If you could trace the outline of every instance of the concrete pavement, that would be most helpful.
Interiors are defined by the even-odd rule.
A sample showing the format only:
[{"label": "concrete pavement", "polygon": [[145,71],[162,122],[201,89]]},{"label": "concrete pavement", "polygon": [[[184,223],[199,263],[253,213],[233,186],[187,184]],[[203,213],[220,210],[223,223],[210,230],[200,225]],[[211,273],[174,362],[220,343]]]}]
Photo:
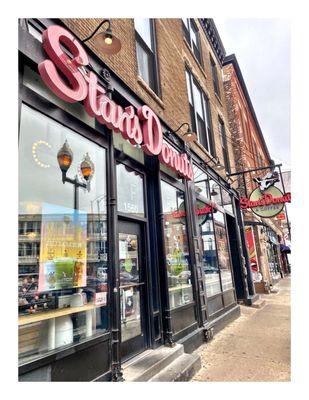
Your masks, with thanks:
[{"label": "concrete pavement", "polygon": [[261,296],[267,301],[261,309],[241,306],[241,316],[216,335],[212,341],[199,347],[195,352],[201,356],[202,362],[202,369],[193,377],[192,381],[290,381],[290,362],[291,356],[290,352],[291,346],[290,331],[290,277],[285,277],[276,286],[279,292]]}]

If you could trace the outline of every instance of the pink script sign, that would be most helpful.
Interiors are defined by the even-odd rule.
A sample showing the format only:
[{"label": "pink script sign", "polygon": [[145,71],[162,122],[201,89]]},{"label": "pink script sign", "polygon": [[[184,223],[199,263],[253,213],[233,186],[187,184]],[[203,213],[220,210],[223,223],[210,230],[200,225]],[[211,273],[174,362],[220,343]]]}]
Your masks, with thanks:
[{"label": "pink script sign", "polygon": [[[156,114],[146,105],[139,107],[136,114],[133,106],[129,106],[124,109],[109,98],[105,90],[98,82],[97,76],[92,72],[86,72],[82,67],[87,66],[89,62],[88,55],[82,46],[72,34],[62,27],[58,26],[50,26],[43,33],[43,48],[49,57],[38,65],[39,72],[46,85],[60,98],[71,103],[83,101],[87,113],[109,128],[116,132],[120,132],[124,139],[129,140],[132,145],[139,144],[146,154],[159,157],[160,162],[166,165],[180,175],[189,180],[193,180],[193,169],[186,153],[179,154],[176,150],[163,141],[163,135],[160,121]],[[61,45],[65,46],[73,56],[69,57],[63,50]],[[68,82],[64,82],[63,75]]]}]

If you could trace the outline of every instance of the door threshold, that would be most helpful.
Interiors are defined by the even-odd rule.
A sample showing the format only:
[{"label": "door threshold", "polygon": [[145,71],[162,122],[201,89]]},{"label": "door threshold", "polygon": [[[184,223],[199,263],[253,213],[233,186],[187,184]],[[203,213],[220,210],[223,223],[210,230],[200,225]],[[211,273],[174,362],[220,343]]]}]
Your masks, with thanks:
[{"label": "door threshold", "polygon": [[153,349],[146,349],[140,353],[133,356],[129,359],[122,363],[122,368],[126,368],[137,361],[143,358],[152,352],[153,352]]}]

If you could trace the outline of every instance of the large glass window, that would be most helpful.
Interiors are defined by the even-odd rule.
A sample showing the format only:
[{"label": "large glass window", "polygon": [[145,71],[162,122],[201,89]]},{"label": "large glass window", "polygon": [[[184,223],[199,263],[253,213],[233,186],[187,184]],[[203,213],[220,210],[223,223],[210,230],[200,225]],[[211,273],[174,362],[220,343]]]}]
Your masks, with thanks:
[{"label": "large glass window", "polygon": [[217,69],[215,62],[212,58],[211,56],[210,58],[211,70],[212,74],[213,84],[215,94],[220,98],[220,94],[218,78]]},{"label": "large glass window", "polygon": [[207,97],[203,92],[196,81],[188,70],[186,70],[186,77],[187,89],[190,111],[192,129],[197,133],[198,137],[198,141],[213,155],[215,155],[215,151],[214,147],[213,136],[211,121],[210,106],[209,101]]},{"label": "large glass window", "polygon": [[154,23],[152,19],[144,18],[134,19],[136,35],[136,45],[137,57],[138,71],[140,75],[149,86],[154,92],[158,93],[158,81],[156,65],[155,43],[154,38]]},{"label": "large glass window", "polygon": [[[108,312],[107,279],[108,274],[107,253],[106,192],[106,158],[104,149],[51,119],[23,104],[21,114],[19,160],[19,255],[18,259],[19,355],[22,363],[51,353],[104,333],[108,328]],[[60,169],[57,156],[63,169],[69,167],[65,175]]]},{"label": "large glass window", "polygon": [[231,171],[230,167],[230,163],[228,151],[227,140],[226,136],[225,127],[223,122],[220,117],[218,120],[219,126],[219,131],[221,143],[222,150],[225,168],[227,173],[230,173]]},{"label": "large glass window", "polygon": [[193,19],[182,18],[183,26],[183,30],[187,41],[192,49],[195,56],[199,62],[200,63],[202,63],[202,61],[200,39],[197,25]]},{"label": "large glass window", "polygon": [[[220,277],[218,262],[217,257],[215,236],[213,220],[212,214],[213,213],[209,212],[206,214],[198,216],[198,221],[200,229],[201,236],[203,244],[203,265],[205,277],[206,293],[208,297],[210,297],[221,292]],[[197,201],[198,208],[202,208],[206,206],[206,204],[200,201]]]},{"label": "large glass window", "polygon": [[132,214],[138,216],[143,217],[145,216],[144,207],[144,187],[143,176],[137,172],[124,165],[119,163],[117,166],[117,193],[118,211],[125,213]]},{"label": "large glass window", "polygon": [[210,198],[209,187],[209,182],[208,175],[195,165],[193,165],[194,179],[194,186],[195,192],[197,196],[201,196],[206,198]]},{"label": "large glass window", "polygon": [[164,236],[166,264],[168,278],[170,307],[175,308],[186,304],[193,301],[191,278],[190,258],[189,253],[186,220],[185,207],[184,192],[174,187],[163,181],[161,181],[162,202],[164,218]]},{"label": "large glass window", "polygon": [[222,288],[223,291],[233,288],[233,284],[231,272],[231,264],[229,252],[229,247],[227,237],[227,232],[225,220],[223,212],[218,211],[213,214],[214,218],[214,229],[216,237],[217,249],[219,266],[221,274]]},{"label": "large glass window", "polygon": [[[208,297],[214,296],[226,290],[233,288],[231,269],[231,265],[227,235],[227,231],[224,214],[220,210],[223,206],[231,212],[233,211],[231,197],[223,188],[221,189],[218,183],[209,177],[199,168],[194,166],[194,180],[196,200],[195,206],[196,210],[196,221],[202,242],[202,250],[203,266],[205,279],[206,293]],[[207,198],[218,205],[214,211],[207,201]]]},{"label": "large glass window", "polygon": [[232,197],[227,191],[222,188],[222,205],[226,211],[227,210],[229,213],[233,214],[233,206]]}]

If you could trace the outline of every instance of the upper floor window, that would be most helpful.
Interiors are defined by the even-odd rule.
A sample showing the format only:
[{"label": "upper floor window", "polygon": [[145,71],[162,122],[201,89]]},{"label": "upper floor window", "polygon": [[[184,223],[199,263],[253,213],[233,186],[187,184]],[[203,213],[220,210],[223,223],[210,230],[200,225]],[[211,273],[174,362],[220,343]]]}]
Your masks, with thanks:
[{"label": "upper floor window", "polygon": [[193,19],[182,18],[183,26],[183,30],[187,41],[192,49],[195,56],[199,62],[200,63],[202,63],[201,50],[200,39],[197,25]]},{"label": "upper floor window", "polygon": [[213,83],[215,93],[220,99],[220,94],[218,78],[217,69],[216,65],[211,56],[210,58],[211,68]]},{"label": "upper floor window", "polygon": [[152,19],[144,18],[134,19],[136,38],[136,49],[137,55],[138,73],[154,92],[158,94],[158,81],[156,59],[155,43],[154,30],[154,23]]},{"label": "upper floor window", "polygon": [[197,134],[199,143],[201,143],[211,154],[215,155],[212,127],[211,122],[210,105],[208,99],[200,88],[198,84],[193,77],[192,74],[186,71],[186,76],[187,88],[190,111],[191,120],[192,128]]},{"label": "upper floor window", "polygon": [[224,123],[219,116],[219,130],[221,143],[223,156],[225,168],[227,173],[230,173],[231,171],[230,167],[230,163],[228,151],[226,135]]},{"label": "upper floor window", "polygon": [[42,25],[38,19],[27,19],[27,22],[28,32],[37,39],[41,42],[42,42],[42,31],[44,30],[44,26]]}]

